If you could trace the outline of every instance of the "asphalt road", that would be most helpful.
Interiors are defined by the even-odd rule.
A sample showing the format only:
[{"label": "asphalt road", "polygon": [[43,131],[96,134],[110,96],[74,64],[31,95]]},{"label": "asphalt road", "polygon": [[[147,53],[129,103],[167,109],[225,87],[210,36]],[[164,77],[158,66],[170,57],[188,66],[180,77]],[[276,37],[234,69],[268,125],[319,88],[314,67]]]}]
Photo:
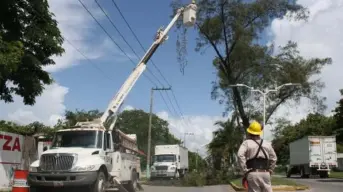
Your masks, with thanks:
[{"label": "asphalt road", "polygon": [[309,189],[308,192],[326,192],[324,191],[331,192],[342,192],[343,190],[343,179],[335,179],[331,178],[325,179],[315,178],[305,179],[294,177],[293,177],[289,179],[291,179],[297,182],[298,183],[306,185],[310,187],[310,191]]},{"label": "asphalt road", "polygon": [[232,186],[224,185],[209,186],[201,187],[184,187],[166,186],[152,186],[144,185],[143,188],[144,188],[144,192],[236,192],[230,187]]}]

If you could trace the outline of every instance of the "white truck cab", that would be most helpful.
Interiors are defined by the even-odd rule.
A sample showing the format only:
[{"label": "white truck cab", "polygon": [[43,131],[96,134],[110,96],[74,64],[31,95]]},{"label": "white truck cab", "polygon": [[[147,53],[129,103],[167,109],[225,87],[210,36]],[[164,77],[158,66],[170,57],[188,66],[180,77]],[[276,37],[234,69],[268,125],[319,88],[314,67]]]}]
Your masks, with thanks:
[{"label": "white truck cab", "polygon": [[137,186],[137,156],[128,150],[124,152],[114,149],[115,145],[112,134],[123,136],[115,133],[119,132],[111,132],[104,129],[84,128],[63,129],[56,133],[50,149],[43,152],[39,159],[31,164],[28,179],[29,185],[37,190],[48,190],[49,187],[74,187],[89,186],[95,192],[101,192],[111,188],[119,187],[112,179],[119,181],[129,191],[135,190]]},{"label": "white truck cab", "polygon": [[153,163],[151,167],[151,177],[149,177],[153,180],[157,178],[177,178],[182,177],[187,173],[189,168],[188,165],[188,150],[185,148],[181,146],[177,145],[156,145],[155,148],[155,154],[152,161]]}]

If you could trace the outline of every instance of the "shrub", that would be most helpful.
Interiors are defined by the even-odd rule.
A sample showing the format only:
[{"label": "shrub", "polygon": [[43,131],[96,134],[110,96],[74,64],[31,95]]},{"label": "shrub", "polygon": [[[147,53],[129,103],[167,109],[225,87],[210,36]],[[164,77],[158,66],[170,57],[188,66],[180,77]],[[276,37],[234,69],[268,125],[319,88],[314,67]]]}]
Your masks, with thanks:
[{"label": "shrub", "polygon": [[204,173],[202,172],[191,172],[185,176],[182,181],[182,185],[187,186],[202,186],[206,185],[206,178]]}]

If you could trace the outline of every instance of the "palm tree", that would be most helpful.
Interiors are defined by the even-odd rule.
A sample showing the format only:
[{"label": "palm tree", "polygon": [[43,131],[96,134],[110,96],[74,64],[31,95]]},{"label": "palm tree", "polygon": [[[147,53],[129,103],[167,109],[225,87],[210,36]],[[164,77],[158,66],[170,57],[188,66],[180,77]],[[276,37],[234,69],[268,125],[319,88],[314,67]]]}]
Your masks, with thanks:
[{"label": "palm tree", "polygon": [[230,167],[236,163],[236,154],[241,143],[243,139],[243,133],[236,124],[232,121],[229,120],[225,122],[219,121],[214,124],[220,127],[219,129],[213,132],[213,138],[211,142],[207,145],[208,150],[209,158],[212,162],[215,170],[221,170],[222,168],[226,168]]}]

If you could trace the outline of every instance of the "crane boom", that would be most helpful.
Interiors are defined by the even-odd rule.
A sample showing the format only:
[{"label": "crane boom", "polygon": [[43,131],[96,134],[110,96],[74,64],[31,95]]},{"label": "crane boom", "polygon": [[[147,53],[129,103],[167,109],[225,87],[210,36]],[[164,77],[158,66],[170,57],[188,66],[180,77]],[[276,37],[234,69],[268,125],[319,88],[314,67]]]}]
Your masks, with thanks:
[{"label": "crane boom", "polygon": [[[119,110],[130,91],[133,87],[139,78],[143,73],[147,67],[146,65],[157,49],[168,37],[167,35],[170,30],[183,13],[183,21],[186,26],[194,25],[196,16],[196,11],[197,7],[194,1],[185,7],[179,8],[171,21],[165,29],[161,28],[157,31],[156,36],[154,41],[150,47],[146,52],[137,65],[131,73],[128,78],[121,87],[117,93],[112,99],[103,114],[100,118],[90,122],[78,122],[75,126],[81,127],[96,128],[100,128],[104,129],[106,124],[110,123],[109,131],[113,131],[118,115]],[[114,130],[117,134],[120,146],[122,150],[129,150],[137,152],[138,151],[136,139],[130,137],[124,133],[119,130]]]},{"label": "crane boom", "polygon": [[[159,29],[157,32],[155,40],[153,43],[139,62],[137,66],[133,71],[129,77],[122,86],[118,92],[111,101],[108,107],[100,119],[103,124],[107,123],[113,115],[117,115],[119,107],[123,102],[134,85],[146,68],[146,65],[161,43],[163,43],[167,38],[167,34],[178,19],[182,13],[184,9],[183,7],[179,9],[174,17],[167,27],[163,30],[164,29]],[[113,121],[111,123],[109,130],[113,130],[117,118],[115,117]]]}]

